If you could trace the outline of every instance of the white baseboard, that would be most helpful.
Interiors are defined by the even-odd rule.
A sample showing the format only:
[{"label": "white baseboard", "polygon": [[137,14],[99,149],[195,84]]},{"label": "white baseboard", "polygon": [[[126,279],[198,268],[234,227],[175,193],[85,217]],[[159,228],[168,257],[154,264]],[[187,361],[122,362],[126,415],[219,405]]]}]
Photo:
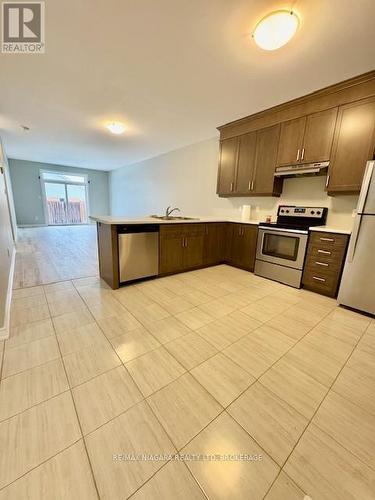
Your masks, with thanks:
[{"label": "white baseboard", "polygon": [[45,224],[18,224],[17,227],[20,228],[24,228],[41,227],[45,227],[49,225]]},{"label": "white baseboard", "polygon": [[9,338],[10,328],[10,313],[12,296],[13,286],[14,273],[15,269],[15,262],[16,250],[14,246],[13,250],[9,275],[8,282],[7,296],[6,300],[5,311],[4,323],[3,327],[0,327],[0,341],[4,340]]}]

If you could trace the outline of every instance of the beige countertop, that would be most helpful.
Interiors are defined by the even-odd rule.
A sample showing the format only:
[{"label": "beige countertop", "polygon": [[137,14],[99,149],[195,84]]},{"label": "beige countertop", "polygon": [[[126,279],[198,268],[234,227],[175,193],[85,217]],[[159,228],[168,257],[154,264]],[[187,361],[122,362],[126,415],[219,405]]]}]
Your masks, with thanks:
[{"label": "beige countertop", "polygon": [[[228,222],[245,224],[258,225],[264,221],[249,220],[245,221],[240,219],[220,217],[211,217],[207,216],[197,217],[193,219],[185,220],[162,220],[147,216],[136,218],[127,218],[119,216],[89,216],[92,220],[106,224],[113,225],[120,225],[125,224],[130,225],[141,224],[179,224],[219,222]],[[311,231],[319,231],[350,235],[352,230],[339,228],[331,226],[316,226],[308,228]]]},{"label": "beige countertop", "polygon": [[309,230],[312,231],[326,232],[330,233],[343,234],[350,235],[352,231],[348,229],[339,228],[331,226],[316,226],[312,227],[309,227]]},{"label": "beige countertop", "polygon": [[112,225],[125,224],[131,225],[138,224],[175,224],[217,222],[229,222],[245,224],[249,224],[258,225],[260,221],[250,220],[244,221],[240,219],[228,219],[224,217],[198,217],[193,219],[185,220],[164,220],[158,219],[151,217],[127,218],[118,216],[90,216],[90,219],[94,220],[94,221]]}]

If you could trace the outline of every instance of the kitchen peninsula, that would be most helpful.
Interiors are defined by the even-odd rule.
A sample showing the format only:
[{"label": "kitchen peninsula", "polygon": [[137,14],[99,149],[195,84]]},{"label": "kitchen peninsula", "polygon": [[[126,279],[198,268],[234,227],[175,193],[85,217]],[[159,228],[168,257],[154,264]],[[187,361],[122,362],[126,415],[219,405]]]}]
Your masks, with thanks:
[{"label": "kitchen peninsula", "polygon": [[[258,227],[258,221],[238,221],[221,218],[207,217],[164,220],[150,217],[129,219],[120,217],[100,216],[91,218],[97,222],[99,262],[100,276],[112,289],[117,289],[125,280],[121,279],[121,268],[134,266],[134,261],[140,266],[140,260],[145,259],[154,262],[157,258],[157,266],[152,266],[149,274],[142,268],[140,277],[161,276],[204,267],[225,262],[248,271],[254,271],[255,256]],[[124,234],[140,236],[127,242],[122,248],[122,238]],[[134,258],[129,258],[135,251],[137,252]]]}]

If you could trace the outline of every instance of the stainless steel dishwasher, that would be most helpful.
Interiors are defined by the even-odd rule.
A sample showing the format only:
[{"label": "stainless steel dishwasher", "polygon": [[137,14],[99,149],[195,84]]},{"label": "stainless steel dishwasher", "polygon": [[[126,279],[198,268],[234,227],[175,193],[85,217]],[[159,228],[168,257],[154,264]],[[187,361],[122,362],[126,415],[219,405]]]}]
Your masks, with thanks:
[{"label": "stainless steel dishwasher", "polygon": [[118,227],[119,261],[120,283],[158,275],[159,265],[159,225],[146,224],[144,225],[126,225]]}]

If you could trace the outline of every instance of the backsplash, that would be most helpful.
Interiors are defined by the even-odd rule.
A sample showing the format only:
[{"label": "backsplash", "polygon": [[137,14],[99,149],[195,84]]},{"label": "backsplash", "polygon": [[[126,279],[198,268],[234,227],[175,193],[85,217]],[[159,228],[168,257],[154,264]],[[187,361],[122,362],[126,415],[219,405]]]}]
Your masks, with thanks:
[{"label": "backsplash", "polygon": [[[280,198],[252,198],[246,199],[245,204],[251,204],[251,218],[258,220],[265,220],[267,215],[271,215],[275,221],[278,205],[283,204],[328,207],[328,212],[327,225],[336,227],[342,229],[351,229],[353,222],[353,211],[356,207],[359,196],[348,196],[330,197],[324,192],[325,186],[326,178],[322,176],[316,177],[306,177],[285,179],[284,182],[283,192]],[[237,209],[240,215],[241,208],[240,205]],[[233,200],[236,205],[239,201]]]}]

